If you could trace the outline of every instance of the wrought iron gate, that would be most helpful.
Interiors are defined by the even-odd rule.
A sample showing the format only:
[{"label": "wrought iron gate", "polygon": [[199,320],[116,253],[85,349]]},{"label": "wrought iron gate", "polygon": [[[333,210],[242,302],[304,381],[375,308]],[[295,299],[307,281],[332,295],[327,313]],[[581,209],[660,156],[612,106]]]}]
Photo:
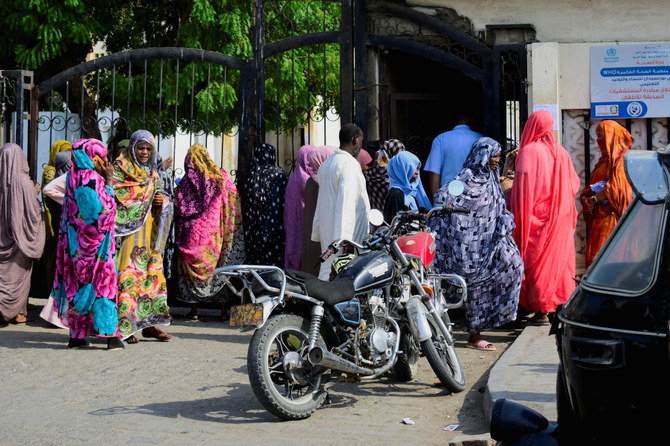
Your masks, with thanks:
[{"label": "wrought iron gate", "polygon": [[[188,144],[196,141],[212,147],[223,164],[223,151],[239,153],[235,162],[238,184],[245,171],[254,145],[267,139],[277,147],[281,166],[291,171],[297,149],[302,145],[319,143],[333,138],[332,121],[356,122],[370,139],[394,137],[394,128],[389,128],[388,109],[380,106],[385,101],[383,87],[378,81],[379,68],[374,66],[374,52],[389,49],[433,61],[461,74],[481,89],[482,131],[502,141],[510,138],[514,144],[526,115],[525,78],[525,47],[521,44],[514,47],[491,46],[437,18],[395,2],[339,0],[306,1],[298,0],[253,0],[253,53],[248,60],[209,51],[184,48],[144,48],[105,56],[76,66],[40,83],[32,93],[30,162],[35,174],[46,148],[56,139],[96,136],[113,145],[140,127],[158,134],[163,142],[170,141],[173,156],[177,153],[176,140],[188,136]],[[425,146],[427,137],[408,134],[407,139],[422,139]]]}]

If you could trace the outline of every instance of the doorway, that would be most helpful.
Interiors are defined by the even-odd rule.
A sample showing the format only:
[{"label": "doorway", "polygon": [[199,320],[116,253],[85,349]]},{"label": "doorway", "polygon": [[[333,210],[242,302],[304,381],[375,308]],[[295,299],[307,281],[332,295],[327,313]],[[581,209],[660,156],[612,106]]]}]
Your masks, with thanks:
[{"label": "doorway", "polygon": [[481,84],[460,72],[423,57],[396,50],[383,50],[380,59],[380,77],[382,85],[386,85],[386,94],[381,93],[382,115],[386,115],[388,119],[382,119],[381,135],[383,139],[395,138],[401,140],[411,152],[415,153],[424,164],[427,158],[434,138],[440,134],[453,128],[456,117],[465,114],[471,118],[473,130],[483,133],[483,117],[484,99]]}]

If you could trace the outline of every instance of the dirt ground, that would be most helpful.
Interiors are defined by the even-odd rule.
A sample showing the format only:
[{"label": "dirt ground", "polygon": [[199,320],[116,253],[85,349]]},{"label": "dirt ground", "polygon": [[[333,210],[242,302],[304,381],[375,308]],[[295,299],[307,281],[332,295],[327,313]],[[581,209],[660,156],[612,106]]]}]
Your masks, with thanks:
[{"label": "dirt ground", "polygon": [[[174,338],[166,343],[145,339],[120,351],[106,351],[104,339],[94,339],[90,348],[70,350],[66,348],[68,337],[66,330],[47,327],[40,319],[23,326],[10,325],[0,328],[0,444],[107,444],[153,444],[336,445],[350,443],[380,445],[406,444],[445,445],[456,436],[487,434],[488,426],[481,411],[482,397],[489,371],[497,359],[518,335],[520,331],[500,329],[483,335],[498,347],[493,353],[465,348],[466,332],[456,330],[457,350],[465,370],[467,386],[463,392],[451,395],[433,383],[437,380],[425,359],[421,357],[417,379],[408,383],[399,383],[388,377],[360,383],[339,383],[330,390],[331,402],[306,420],[283,422],[266,412],[255,398],[247,377],[246,356],[251,333],[243,333],[219,321],[215,310],[207,310],[197,323],[176,318],[173,326],[165,328]],[[31,299],[30,317],[35,318],[44,301]],[[186,313],[186,308],[173,308],[174,316]],[[408,417],[416,423],[408,426],[400,421]],[[444,431],[447,425],[458,425],[455,431]]]}]

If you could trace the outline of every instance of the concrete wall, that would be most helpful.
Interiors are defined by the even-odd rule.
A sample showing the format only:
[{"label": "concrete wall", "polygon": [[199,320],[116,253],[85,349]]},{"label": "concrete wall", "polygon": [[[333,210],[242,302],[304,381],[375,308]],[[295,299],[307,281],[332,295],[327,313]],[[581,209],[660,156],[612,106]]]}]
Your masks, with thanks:
[{"label": "concrete wall", "polygon": [[468,18],[472,23],[476,32],[485,31],[486,25],[515,24],[533,24],[537,32],[537,41],[566,43],[628,41],[662,41],[668,39],[667,23],[669,4],[662,0],[642,0],[635,2],[620,0],[537,0],[533,1],[523,0],[409,0],[408,4],[431,8],[439,7],[453,9],[457,14]]}]

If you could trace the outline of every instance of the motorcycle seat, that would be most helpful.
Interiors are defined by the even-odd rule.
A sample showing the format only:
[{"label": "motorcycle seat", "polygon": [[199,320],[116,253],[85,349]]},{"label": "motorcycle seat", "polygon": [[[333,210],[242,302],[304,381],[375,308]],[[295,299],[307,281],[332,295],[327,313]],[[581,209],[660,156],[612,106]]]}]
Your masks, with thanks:
[{"label": "motorcycle seat", "polygon": [[332,306],[338,303],[350,300],[354,297],[354,288],[353,284],[349,279],[337,278],[333,281],[324,281],[313,275],[301,271],[293,270],[286,270],[287,277],[301,284],[305,287],[306,293],[309,296]]},{"label": "motorcycle seat", "polygon": [[[276,288],[280,288],[281,284],[281,276],[279,272],[275,271],[261,272],[259,275],[269,286]],[[306,294],[306,289],[304,285],[293,278],[287,272],[286,291],[302,294]],[[252,285],[252,290],[255,295],[262,294],[265,290],[259,282],[254,279]]]}]

